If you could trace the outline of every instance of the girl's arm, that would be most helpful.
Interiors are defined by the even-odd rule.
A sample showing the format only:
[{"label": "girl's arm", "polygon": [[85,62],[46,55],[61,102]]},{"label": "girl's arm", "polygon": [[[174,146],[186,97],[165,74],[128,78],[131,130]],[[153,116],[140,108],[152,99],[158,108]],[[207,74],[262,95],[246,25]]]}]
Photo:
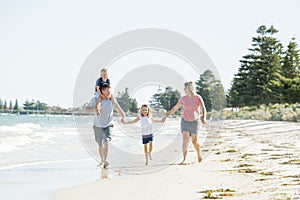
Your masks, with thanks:
[{"label": "girl's arm", "polygon": [[125,119],[121,121],[125,124],[132,124],[138,122],[140,119],[140,117],[136,117],[135,119],[130,121],[126,121]]},{"label": "girl's arm", "polygon": [[162,122],[164,122],[164,118],[163,118],[159,120],[160,119],[155,119],[151,117],[152,122],[164,123]]}]

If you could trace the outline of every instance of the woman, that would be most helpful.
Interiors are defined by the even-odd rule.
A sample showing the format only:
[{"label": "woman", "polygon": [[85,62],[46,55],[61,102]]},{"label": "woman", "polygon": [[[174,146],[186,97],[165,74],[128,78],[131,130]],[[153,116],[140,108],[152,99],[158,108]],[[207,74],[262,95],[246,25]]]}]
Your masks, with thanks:
[{"label": "woman", "polygon": [[187,153],[187,149],[190,137],[198,155],[198,162],[202,161],[200,150],[200,144],[198,143],[198,139],[197,135],[199,127],[199,122],[200,116],[199,107],[202,111],[202,116],[201,120],[204,125],[206,122],[206,110],[205,105],[201,96],[195,93],[195,87],[193,82],[188,82],[184,84],[184,90],[186,95],[179,99],[178,103],[170,110],[164,118],[164,120],[171,115],[176,112],[179,108],[183,107],[183,113],[181,121],[181,130],[183,138],[182,146],[183,156],[183,160],[180,164],[185,164]]}]

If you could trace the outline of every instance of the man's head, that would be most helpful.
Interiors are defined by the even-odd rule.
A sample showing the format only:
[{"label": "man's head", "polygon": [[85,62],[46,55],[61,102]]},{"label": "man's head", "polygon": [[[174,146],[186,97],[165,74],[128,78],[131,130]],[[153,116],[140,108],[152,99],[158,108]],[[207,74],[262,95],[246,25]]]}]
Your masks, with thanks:
[{"label": "man's head", "polygon": [[111,88],[109,84],[106,83],[102,85],[104,86],[101,87],[101,91],[103,95],[105,98],[109,97],[109,96],[111,93]]}]

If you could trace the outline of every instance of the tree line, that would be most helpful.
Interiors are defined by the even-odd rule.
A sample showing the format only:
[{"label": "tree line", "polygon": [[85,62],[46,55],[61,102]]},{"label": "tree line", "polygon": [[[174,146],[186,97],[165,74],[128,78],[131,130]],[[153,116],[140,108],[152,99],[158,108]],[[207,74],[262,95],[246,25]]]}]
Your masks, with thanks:
[{"label": "tree line", "polygon": [[[200,95],[203,99],[205,103],[207,111],[211,111],[214,110],[218,111],[222,109],[226,106],[226,101],[224,89],[220,81],[215,76],[211,70],[207,70],[202,74],[201,74],[199,78],[195,83],[196,89],[196,93]],[[181,97],[180,91],[176,90],[175,91],[172,87],[168,86],[163,89],[159,87],[156,93],[152,95],[149,102],[150,106],[157,115],[162,111],[168,111],[174,106],[175,106],[178,101]],[[137,113],[139,109],[137,106],[137,102],[136,99],[130,97],[127,87],[124,92],[118,92],[117,100],[123,110],[127,112]],[[179,114],[182,110],[178,110],[175,114]]]},{"label": "tree line", "polygon": [[[37,101],[33,100],[32,101],[26,100],[23,104],[23,109],[27,111],[34,111],[32,110],[39,111],[44,111],[48,109],[48,105],[46,103],[40,102],[38,99]],[[16,98],[14,105],[13,107],[13,103],[11,99],[9,102],[9,104],[7,100],[2,100],[0,97],[0,112],[17,113],[19,112],[21,108],[20,109],[18,101]]]}]

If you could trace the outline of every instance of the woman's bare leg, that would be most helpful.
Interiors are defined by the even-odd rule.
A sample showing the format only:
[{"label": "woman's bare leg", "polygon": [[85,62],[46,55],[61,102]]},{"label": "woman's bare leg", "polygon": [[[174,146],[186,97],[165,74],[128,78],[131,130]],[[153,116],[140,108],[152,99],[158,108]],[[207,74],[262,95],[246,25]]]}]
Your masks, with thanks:
[{"label": "woman's bare leg", "polygon": [[183,161],[179,164],[183,164],[185,163],[188,149],[187,150],[188,146],[188,145],[190,137],[189,132],[187,132],[183,131],[182,134],[183,138],[182,147],[183,157]]},{"label": "woman's bare leg", "polygon": [[202,160],[200,148],[200,143],[199,145],[197,134],[192,134],[192,142],[196,150],[198,157],[198,162],[201,162]]}]

